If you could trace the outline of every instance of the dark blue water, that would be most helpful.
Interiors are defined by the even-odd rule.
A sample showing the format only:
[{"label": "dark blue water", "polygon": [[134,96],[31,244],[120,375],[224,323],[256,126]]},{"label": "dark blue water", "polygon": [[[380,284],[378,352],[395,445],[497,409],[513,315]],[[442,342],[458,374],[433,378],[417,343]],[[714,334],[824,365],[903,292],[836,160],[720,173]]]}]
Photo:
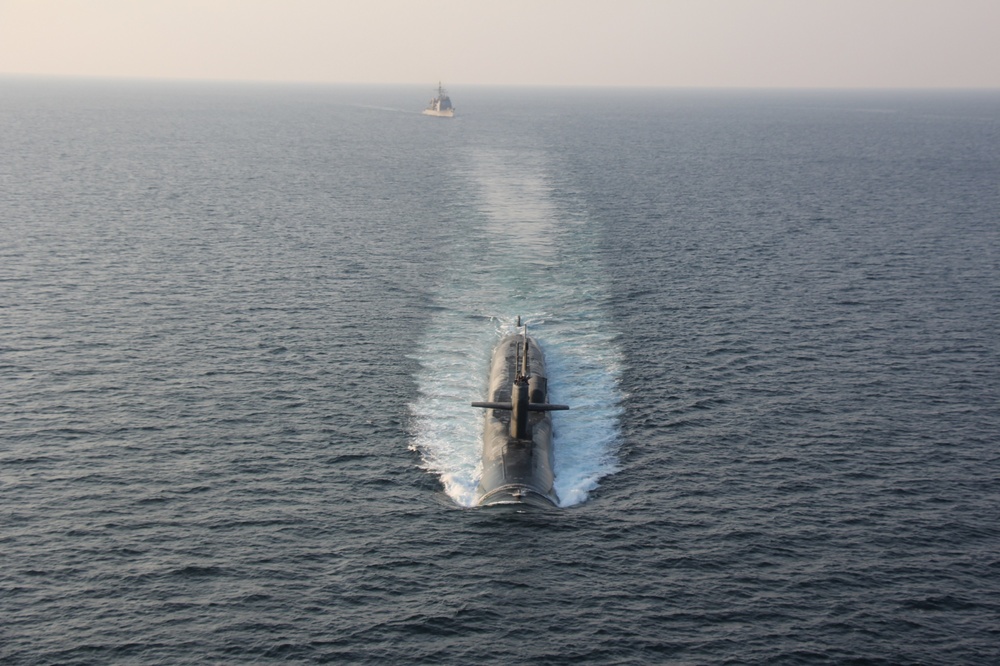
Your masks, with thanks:
[{"label": "dark blue water", "polygon": [[[67,82],[0,80],[0,662],[20,664],[316,662],[372,663],[995,663],[1000,657],[1000,97],[996,92],[773,92],[454,89],[458,118],[421,117],[425,89]],[[548,354],[554,400],[574,405],[555,420],[559,510],[520,512],[472,509],[481,414],[466,405],[482,397],[491,347],[521,314]]]}]

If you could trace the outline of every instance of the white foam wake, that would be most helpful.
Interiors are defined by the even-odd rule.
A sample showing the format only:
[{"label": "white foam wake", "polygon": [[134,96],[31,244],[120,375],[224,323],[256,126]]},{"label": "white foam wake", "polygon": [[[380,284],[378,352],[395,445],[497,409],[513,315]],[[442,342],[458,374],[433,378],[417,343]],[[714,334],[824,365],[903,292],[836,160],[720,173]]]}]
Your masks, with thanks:
[{"label": "white foam wake", "polygon": [[410,409],[413,417],[413,448],[421,453],[424,468],[439,476],[447,494],[460,506],[473,506],[479,479],[483,413],[468,404],[485,397],[491,353],[500,338],[514,331],[515,318],[520,315],[546,354],[551,401],[571,405],[571,411],[553,413],[556,490],[563,507],[583,502],[602,477],[616,471],[621,397],[619,387],[621,357],[604,303],[600,268],[592,251],[593,226],[584,218],[559,211],[545,178],[544,162],[540,154],[478,152],[469,155],[471,186],[476,194],[474,211],[457,237],[452,279],[445,280],[436,297],[436,315],[428,324],[416,356],[420,369],[417,379],[418,394]]}]

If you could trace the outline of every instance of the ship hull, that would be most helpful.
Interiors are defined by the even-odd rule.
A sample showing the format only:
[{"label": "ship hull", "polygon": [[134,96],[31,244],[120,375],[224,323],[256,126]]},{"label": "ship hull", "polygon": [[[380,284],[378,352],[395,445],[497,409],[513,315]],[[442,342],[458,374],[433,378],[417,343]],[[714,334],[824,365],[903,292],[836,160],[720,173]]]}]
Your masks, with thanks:
[{"label": "ship hull", "polygon": [[[549,411],[529,411],[526,438],[520,439],[512,436],[510,424],[512,414],[510,410],[487,409],[485,416],[482,459],[483,473],[477,492],[477,504],[481,506],[504,504],[525,504],[548,507],[558,506],[558,499],[554,489],[552,434],[552,423]],[[518,347],[523,345],[525,336],[513,335],[502,339],[493,354],[488,395],[489,402],[509,403],[517,366]],[[528,337],[528,357],[530,372],[528,379],[529,392],[532,403],[547,403],[547,384],[544,359],[540,347]]]},{"label": "ship hull", "polygon": [[446,117],[450,118],[454,116],[454,111],[450,109],[441,111],[441,110],[427,109],[423,111],[424,115],[439,117]]}]

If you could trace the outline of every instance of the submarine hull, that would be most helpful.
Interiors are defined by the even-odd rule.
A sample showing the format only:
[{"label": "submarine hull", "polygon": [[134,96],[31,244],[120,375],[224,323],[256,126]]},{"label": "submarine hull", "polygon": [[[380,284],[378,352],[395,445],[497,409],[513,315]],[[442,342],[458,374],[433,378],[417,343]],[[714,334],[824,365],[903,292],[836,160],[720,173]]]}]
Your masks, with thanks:
[{"label": "submarine hull", "polygon": [[490,403],[511,404],[520,353],[526,353],[528,362],[527,389],[532,408],[527,413],[527,422],[522,437],[514,436],[511,425],[513,409],[487,408],[485,416],[482,462],[483,473],[477,492],[477,505],[482,506],[505,504],[524,504],[546,507],[558,506],[558,499],[554,487],[552,436],[552,424],[549,411],[542,409],[535,411],[536,407],[547,404],[547,383],[544,358],[540,348],[529,336],[517,334],[505,337],[498,345],[493,354],[488,395]]}]

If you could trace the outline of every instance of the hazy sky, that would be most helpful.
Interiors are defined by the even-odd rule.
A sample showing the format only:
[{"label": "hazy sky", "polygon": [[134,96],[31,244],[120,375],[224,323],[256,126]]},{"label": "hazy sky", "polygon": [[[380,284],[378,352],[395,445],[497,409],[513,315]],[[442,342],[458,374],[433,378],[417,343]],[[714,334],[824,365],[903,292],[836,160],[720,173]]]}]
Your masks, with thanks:
[{"label": "hazy sky", "polygon": [[751,87],[1000,87],[1000,0],[0,0],[0,73],[121,77],[377,83],[516,84]]}]

